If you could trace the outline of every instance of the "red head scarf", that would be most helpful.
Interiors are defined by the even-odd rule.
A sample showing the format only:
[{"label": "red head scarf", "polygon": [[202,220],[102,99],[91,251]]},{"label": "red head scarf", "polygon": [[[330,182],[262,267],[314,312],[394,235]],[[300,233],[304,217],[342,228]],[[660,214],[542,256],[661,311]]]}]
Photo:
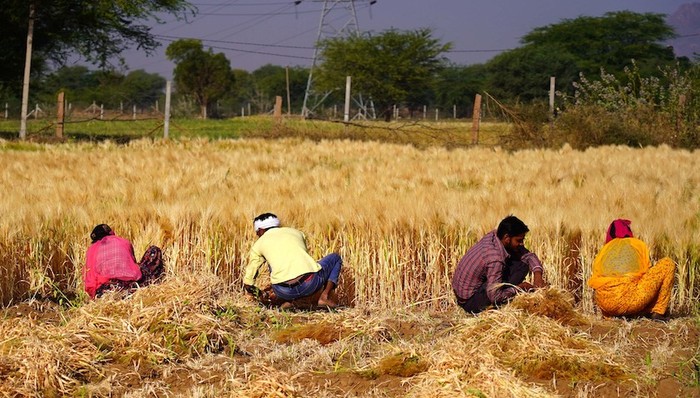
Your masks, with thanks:
[{"label": "red head scarf", "polygon": [[617,238],[634,237],[631,228],[630,229],[631,222],[630,220],[622,219],[617,219],[612,222],[608,228],[606,236],[606,243],[613,239]]}]

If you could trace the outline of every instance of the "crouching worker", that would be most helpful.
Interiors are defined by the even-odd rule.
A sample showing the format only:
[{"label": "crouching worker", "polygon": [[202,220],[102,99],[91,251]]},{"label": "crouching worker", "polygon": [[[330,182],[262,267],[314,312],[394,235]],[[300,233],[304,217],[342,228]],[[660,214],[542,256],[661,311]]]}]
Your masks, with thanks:
[{"label": "crouching worker", "polygon": [[[317,262],[308,254],[304,233],[295,229],[280,226],[280,222],[276,215],[269,213],[264,213],[254,218],[254,228],[258,238],[251,248],[243,280],[246,292],[262,301],[272,300],[274,304],[279,305],[283,308],[289,308],[293,306],[295,300],[310,296],[319,291],[320,295],[317,302],[318,306],[333,308],[338,304],[330,298],[331,292],[337,285],[342,265],[342,258],[336,253],[329,254]],[[266,263],[269,268],[272,287],[272,294],[260,290],[254,286],[260,267]]]},{"label": "crouching worker", "polygon": [[674,279],[675,265],[670,258],[663,258],[651,267],[649,251],[645,243],[633,236],[630,220],[618,219],[610,224],[606,236],[606,243],[596,257],[593,264],[592,275],[588,282],[589,286],[595,290],[594,300],[605,316],[649,316],[652,320],[665,321],[669,319],[668,310]]},{"label": "crouching worker", "polygon": [[161,249],[155,246],[150,246],[144,254],[140,262],[136,263],[132,244],[126,239],[115,235],[114,231],[106,224],[100,224],[95,227],[90,236],[92,243],[86,253],[86,263],[83,273],[84,287],[89,296],[93,299],[102,295],[107,290],[129,290],[156,282],[164,275],[164,267]]},{"label": "crouching worker", "polygon": [[[536,255],[525,248],[524,243],[525,237],[529,229],[521,220],[514,216],[508,216],[500,222],[496,230],[490,232],[469,249],[459,262],[452,279],[452,286],[459,306],[469,313],[478,313],[493,305],[499,305],[507,302],[520,291],[528,291],[545,286],[542,274],[543,270],[542,264]],[[533,284],[524,281],[529,272],[533,272]]]}]

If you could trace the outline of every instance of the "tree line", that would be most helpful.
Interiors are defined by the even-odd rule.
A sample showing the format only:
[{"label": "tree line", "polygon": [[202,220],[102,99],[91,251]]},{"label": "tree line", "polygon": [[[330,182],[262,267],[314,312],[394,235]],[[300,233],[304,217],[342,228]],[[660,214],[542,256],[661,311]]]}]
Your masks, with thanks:
[{"label": "tree line", "polygon": [[[550,76],[556,77],[557,108],[566,109],[583,102],[582,90],[587,87],[586,103],[608,109],[605,89],[599,89],[596,97],[591,82],[598,82],[612,91],[625,87],[627,99],[641,96],[661,107],[674,103],[676,115],[682,110],[684,124],[691,127],[695,123],[690,115],[700,114],[693,92],[699,85],[697,60],[675,56],[672,48],[662,44],[676,35],[661,14],[620,11],[597,17],[584,16],[533,29],[523,37],[519,47],[503,52],[483,64],[461,65],[451,63],[445,56],[452,46],[435,38],[430,28],[404,31],[394,29],[326,40],[320,43],[320,59],[315,69],[266,65],[251,72],[235,68],[235,61],[204,47],[200,40],[182,39],[169,44],[165,55],[174,62],[175,116],[226,117],[250,111],[256,113],[271,111],[275,96],[289,97],[291,103],[285,106],[294,113],[301,113],[310,72],[312,76],[314,101],[324,97],[323,105],[312,110],[311,116],[322,116],[332,104],[343,104],[346,76],[352,76],[353,92],[361,94],[379,118],[390,118],[395,105],[414,113],[425,107],[449,109],[458,104],[458,117],[468,116],[476,93],[486,93],[500,103],[512,106],[536,105],[547,100]],[[54,14],[40,14],[35,64],[32,96],[35,101],[52,102],[57,90],[64,90],[75,103],[98,102],[112,108],[119,104],[147,106],[162,97],[165,79],[140,70],[125,72],[106,63],[130,43],[149,50],[156,46],[147,28],[133,21],[156,18],[157,12],[167,12],[180,16],[196,12],[187,2],[176,0],[139,0],[128,6],[103,0],[87,2],[80,0],[34,0],[39,10],[47,8]],[[0,28],[7,36],[0,36],[15,51],[5,52],[8,61],[0,63],[0,96],[6,101],[17,101],[22,53],[18,31],[24,21],[26,2],[18,0],[9,0],[9,4],[0,11],[0,17],[7,21]],[[69,49],[80,53],[102,67],[97,70],[73,66],[50,69],[51,65],[63,65]],[[82,19],[70,18],[83,34],[53,36],[66,31],[66,23],[52,20],[73,11],[80,4]],[[650,87],[649,78],[655,80],[656,94],[649,96],[641,87]],[[681,76],[688,92],[678,91]],[[683,100],[664,98],[671,92]],[[97,38],[84,32],[95,28]],[[58,42],[42,36],[42,31]]]}]

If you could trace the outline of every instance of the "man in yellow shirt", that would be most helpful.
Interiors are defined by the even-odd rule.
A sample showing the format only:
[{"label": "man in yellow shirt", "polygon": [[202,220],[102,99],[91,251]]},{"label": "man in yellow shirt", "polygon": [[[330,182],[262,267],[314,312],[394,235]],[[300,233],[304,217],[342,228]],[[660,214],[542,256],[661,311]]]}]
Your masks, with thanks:
[{"label": "man in yellow shirt", "polygon": [[296,229],[280,226],[280,222],[276,215],[269,213],[263,213],[254,218],[254,227],[258,239],[251,248],[243,280],[245,290],[250,294],[257,297],[266,294],[254,286],[260,267],[267,262],[269,269],[273,292],[278,299],[282,301],[281,305],[284,309],[293,306],[294,300],[310,296],[322,289],[317,305],[323,307],[335,308],[338,304],[329,297],[330,293],[337,285],[342,263],[341,257],[336,253],[329,254],[317,262],[308,254],[305,238],[304,234]]}]

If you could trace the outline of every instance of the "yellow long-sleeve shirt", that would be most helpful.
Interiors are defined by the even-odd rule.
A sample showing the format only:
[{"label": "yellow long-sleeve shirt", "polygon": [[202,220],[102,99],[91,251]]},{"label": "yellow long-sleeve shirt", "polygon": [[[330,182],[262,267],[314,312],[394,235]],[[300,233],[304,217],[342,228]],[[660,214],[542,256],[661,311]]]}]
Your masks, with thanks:
[{"label": "yellow long-sleeve shirt", "polygon": [[253,285],[260,267],[266,262],[270,268],[270,279],[273,284],[284,282],[304,274],[318,271],[322,268],[308,253],[304,234],[296,229],[285,227],[268,229],[253,245],[250,251],[243,281],[245,285]]}]

